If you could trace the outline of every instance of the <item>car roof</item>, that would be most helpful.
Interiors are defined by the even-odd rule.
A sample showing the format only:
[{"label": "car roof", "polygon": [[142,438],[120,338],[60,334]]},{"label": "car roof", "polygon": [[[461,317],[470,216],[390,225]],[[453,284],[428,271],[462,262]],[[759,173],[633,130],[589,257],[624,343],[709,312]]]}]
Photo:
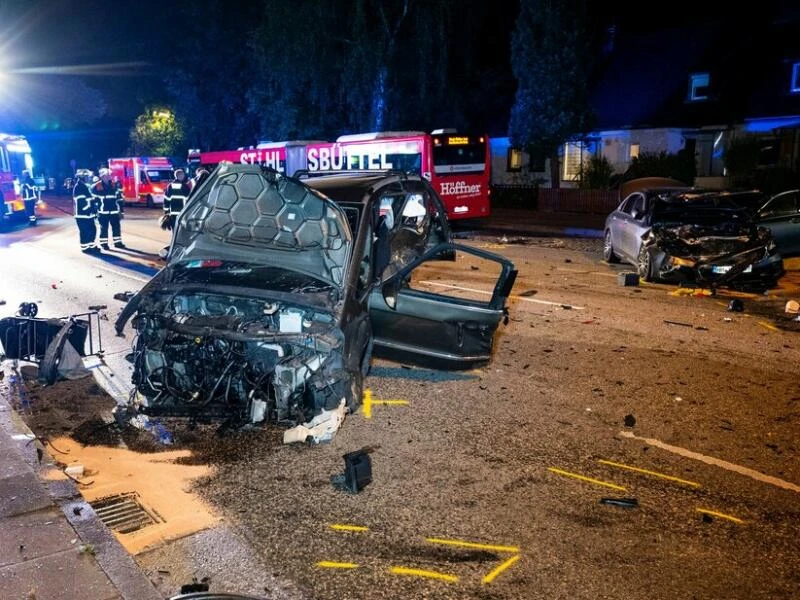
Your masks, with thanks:
[{"label": "car roof", "polygon": [[422,181],[419,175],[394,172],[388,172],[382,171],[373,173],[360,171],[361,172],[338,172],[329,174],[300,177],[302,183],[324,194],[337,202],[350,203],[364,203],[368,198],[369,192],[379,183],[383,181]]}]

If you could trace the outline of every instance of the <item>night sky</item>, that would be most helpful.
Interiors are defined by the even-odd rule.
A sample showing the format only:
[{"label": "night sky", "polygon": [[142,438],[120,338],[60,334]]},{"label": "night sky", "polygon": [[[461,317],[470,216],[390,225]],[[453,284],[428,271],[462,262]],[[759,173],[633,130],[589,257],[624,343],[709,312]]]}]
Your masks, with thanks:
[{"label": "night sky", "polygon": [[[104,116],[88,126],[65,128],[94,138],[96,147],[89,157],[94,161],[106,153],[123,151],[132,122],[145,105],[165,100],[164,83],[168,64],[177,62],[189,69],[202,56],[177,57],[175,39],[186,26],[182,8],[190,4],[202,12],[203,0],[163,2],[148,0],[86,0],[71,2],[60,0],[0,0],[0,71],[50,68],[45,72],[25,77],[37,79],[37,86],[56,85],[59,76],[82,77],[85,83],[99,91],[105,102]],[[673,1],[660,4],[615,1],[588,2],[591,30],[598,39],[602,38],[610,25],[617,25],[617,35],[679,26],[687,23],[715,19],[731,11],[730,3]],[[492,4],[492,30],[484,32],[486,62],[494,64],[512,82],[507,91],[509,102],[513,100],[513,81],[510,70],[509,44],[519,0],[495,0]],[[64,136],[56,115],[37,131],[22,131],[32,136],[32,143],[46,142],[49,136]],[[8,103],[16,93],[4,80],[0,95],[0,128],[8,127]],[[225,10],[248,15],[261,10],[264,4],[251,0],[247,2],[232,1],[225,3]],[[231,31],[231,44],[246,44],[237,31]],[[215,19],[217,15],[210,13],[200,18]]]}]

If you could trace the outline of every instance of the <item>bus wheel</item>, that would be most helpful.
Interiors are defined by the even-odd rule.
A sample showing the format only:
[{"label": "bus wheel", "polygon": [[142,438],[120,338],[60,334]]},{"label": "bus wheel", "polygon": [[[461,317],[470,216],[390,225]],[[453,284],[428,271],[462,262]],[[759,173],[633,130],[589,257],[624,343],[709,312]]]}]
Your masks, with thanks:
[{"label": "bus wheel", "polygon": [[152,196],[148,194],[146,198],[146,207],[149,208],[154,208],[154,202]]}]

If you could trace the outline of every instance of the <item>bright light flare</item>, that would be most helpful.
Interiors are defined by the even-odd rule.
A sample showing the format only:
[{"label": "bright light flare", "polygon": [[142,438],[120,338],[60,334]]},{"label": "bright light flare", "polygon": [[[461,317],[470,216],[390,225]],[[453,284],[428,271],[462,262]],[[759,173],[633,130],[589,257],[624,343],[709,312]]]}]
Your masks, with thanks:
[{"label": "bright light flare", "polygon": [[46,66],[14,69],[12,72],[16,74],[31,75],[69,75],[92,76],[137,76],[142,75],[142,69],[148,66],[148,62],[136,61],[124,62],[76,65]]}]

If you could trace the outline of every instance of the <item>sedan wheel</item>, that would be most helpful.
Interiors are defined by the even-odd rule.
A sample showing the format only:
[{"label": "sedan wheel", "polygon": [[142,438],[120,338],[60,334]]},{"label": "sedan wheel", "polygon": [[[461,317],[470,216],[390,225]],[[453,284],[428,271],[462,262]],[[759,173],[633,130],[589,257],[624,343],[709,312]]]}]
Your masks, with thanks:
[{"label": "sedan wheel", "polygon": [[619,259],[615,254],[612,242],[611,234],[610,230],[606,230],[605,234],[603,250],[603,258],[606,262],[611,263],[618,263]]},{"label": "sedan wheel", "polygon": [[647,247],[643,246],[640,250],[637,262],[638,272],[640,278],[644,281],[648,282],[653,280],[653,269],[651,255]]}]

